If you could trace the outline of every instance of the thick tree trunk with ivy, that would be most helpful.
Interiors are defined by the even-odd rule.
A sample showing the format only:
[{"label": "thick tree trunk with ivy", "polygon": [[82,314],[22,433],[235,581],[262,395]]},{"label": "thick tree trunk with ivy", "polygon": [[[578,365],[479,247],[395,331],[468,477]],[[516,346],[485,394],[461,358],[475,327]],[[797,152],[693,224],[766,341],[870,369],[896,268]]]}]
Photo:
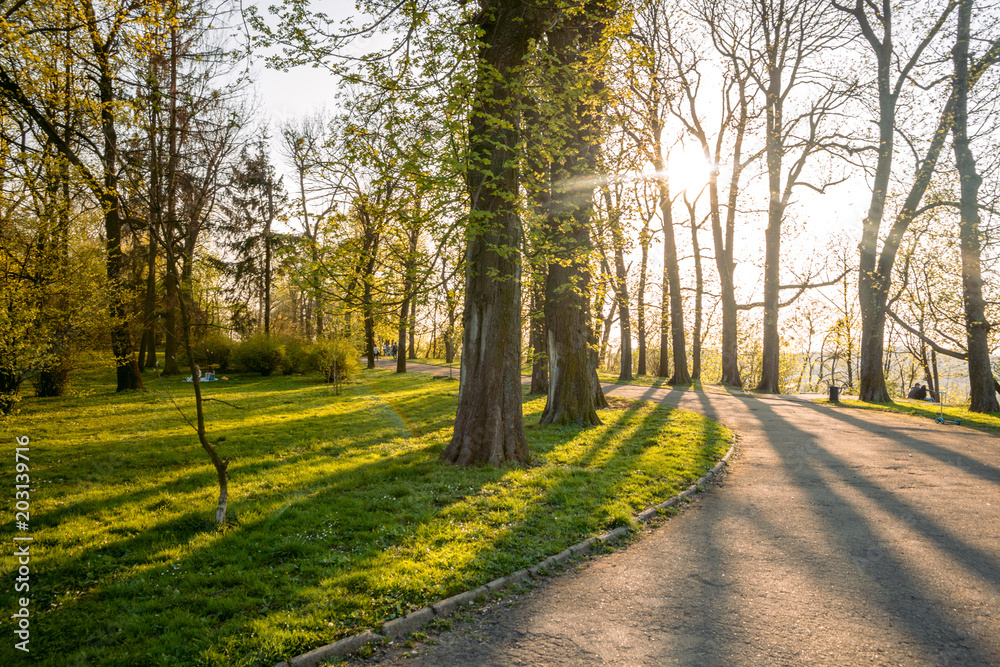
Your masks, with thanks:
[{"label": "thick tree trunk with ivy", "polygon": [[467,232],[465,309],[463,314],[464,332],[459,399],[452,440],[441,456],[443,460],[462,465],[490,464],[498,466],[506,462],[528,463],[529,456],[523,423],[520,365],[521,322],[520,255],[522,228],[515,206],[520,192],[517,154],[519,118],[515,103],[520,76],[517,71],[527,52],[529,40],[540,35],[544,11],[522,0],[492,0],[477,16],[484,43],[480,46],[478,72],[469,125],[470,155],[467,180],[472,204]]},{"label": "thick tree trunk with ivy", "polygon": [[[595,369],[596,355],[591,352],[596,343],[590,319],[589,299],[590,277],[585,262],[581,259],[550,263],[546,284],[545,307],[549,369],[548,399],[540,421],[543,425],[572,423],[596,425],[601,423],[595,409],[605,407]],[[583,218],[574,217],[571,235],[565,233],[561,241],[567,251],[582,257],[585,250],[589,250],[589,231]],[[565,221],[560,227],[567,228]]]},{"label": "thick tree trunk with ivy", "polygon": [[955,102],[952,130],[954,151],[960,178],[960,236],[964,306],[966,318],[968,359],[971,398],[970,411],[975,412],[1000,412],[992,373],[988,335],[991,328],[986,316],[982,287],[980,221],[978,198],[981,181],[970,145],[968,129],[969,55],[970,30],[973,0],[959,0],[957,41],[953,50]]},{"label": "thick tree trunk with ivy", "polygon": [[599,73],[588,71],[588,52],[596,48],[603,35],[606,8],[592,4],[548,33],[549,44],[557,63],[551,95],[561,123],[559,161],[553,165],[554,184],[550,208],[546,221],[550,250],[545,309],[548,334],[549,380],[548,399],[540,420],[540,424],[601,424],[595,409],[607,406],[596,373],[596,340],[591,319],[591,278],[589,266],[592,247],[589,229],[593,212],[593,185],[588,182],[598,170],[602,84]]}]

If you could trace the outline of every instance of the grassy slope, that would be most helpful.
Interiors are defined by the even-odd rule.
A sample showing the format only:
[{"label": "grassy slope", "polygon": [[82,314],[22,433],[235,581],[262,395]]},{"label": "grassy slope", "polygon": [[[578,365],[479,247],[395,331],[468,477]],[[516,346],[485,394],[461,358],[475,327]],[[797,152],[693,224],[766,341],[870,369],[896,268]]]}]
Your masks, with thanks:
[{"label": "grassy slope", "polygon": [[[933,419],[937,419],[941,413],[940,405],[925,402],[907,401],[884,403],[869,403],[856,400],[842,400],[837,404],[847,407],[901,413]],[[995,434],[1000,434],[1000,415],[994,414],[972,413],[967,408],[956,406],[944,406],[943,411],[945,419],[952,421],[960,421],[962,426]],[[816,403],[831,404],[828,400],[815,400]]]},{"label": "grassy slope", "polygon": [[[729,432],[703,417],[646,404],[615,401],[615,409],[602,412],[606,427],[535,427],[545,399],[525,399],[525,422],[536,465],[526,469],[456,468],[436,460],[449,438],[457,397],[457,382],[379,371],[366,372],[340,396],[308,377],[246,378],[204,385],[207,393],[244,407],[245,411],[210,402],[208,429],[230,463],[230,524],[219,532],[210,522],[217,494],[213,468],[156,379],[147,375],[148,392],[115,396],[110,373],[93,373],[70,398],[24,401],[22,414],[4,421],[5,443],[17,435],[31,436],[32,514],[32,662],[39,664],[267,665],[400,615],[416,607],[530,565],[586,537],[631,521],[631,514],[678,491],[712,465],[728,446]],[[167,384],[183,409],[193,412],[190,387],[172,378]],[[12,507],[13,466],[4,466],[4,507]],[[16,564],[5,549],[0,576],[10,583]],[[0,643],[0,664],[13,664],[12,640]],[[5,610],[14,607],[10,587],[5,585],[0,603]]]}]

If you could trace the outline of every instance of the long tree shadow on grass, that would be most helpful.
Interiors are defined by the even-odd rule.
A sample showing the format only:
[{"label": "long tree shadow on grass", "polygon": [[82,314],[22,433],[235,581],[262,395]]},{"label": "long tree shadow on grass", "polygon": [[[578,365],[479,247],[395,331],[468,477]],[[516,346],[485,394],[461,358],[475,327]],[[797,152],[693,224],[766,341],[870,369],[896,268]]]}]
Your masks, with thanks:
[{"label": "long tree shadow on grass", "polygon": [[[251,512],[242,512],[240,499],[231,505],[239,524],[225,536],[209,535],[211,544],[196,548],[191,555],[171,560],[178,571],[226,569],[232,553],[256,552],[266,569],[254,579],[267,579],[268,570],[293,568],[297,578],[316,564],[305,578],[317,582],[333,568],[362,563],[410,537],[419,525],[504,473],[490,469],[470,472],[436,462],[443,443],[407,443],[395,456],[388,451],[376,452],[375,458],[348,470],[297,481],[308,487],[297,502],[286,503],[287,494],[278,493],[269,505],[258,502]],[[127,586],[126,599],[133,599],[133,587],[141,599],[150,600],[160,591],[150,589],[144,572],[120,579],[123,570],[156,568],[156,554],[169,554],[172,548],[203,535],[204,525],[193,511],[131,536],[127,534],[104,547],[78,549],[73,558],[45,567],[53,592],[40,591],[38,602],[49,602],[56,608],[46,613],[40,627],[51,640],[41,653],[71,652],[83,642],[90,650],[104,645],[121,646],[150,634],[149,628],[133,627],[108,631],[109,615],[102,604],[117,594],[107,594],[108,585]],[[337,619],[323,635],[294,640],[305,648],[407,610],[407,606],[425,599],[427,591],[417,591],[410,601],[405,594],[371,607],[373,585],[369,576],[348,577],[343,590],[331,590],[325,598],[335,600],[345,595],[364,613],[328,613]],[[348,515],[349,530],[339,530],[335,520],[295,522],[296,516],[306,504],[331,508],[326,515]],[[427,503],[415,508],[406,501],[415,469],[427,488]],[[258,618],[271,615],[269,603],[220,610],[212,627],[232,616],[231,612],[256,610]],[[280,474],[289,469],[294,461],[258,463],[255,472]],[[71,591],[90,590],[69,600],[52,599],[63,586]],[[383,446],[376,436],[358,444],[358,450],[375,450]],[[178,590],[175,607],[198,603]],[[332,458],[325,451],[299,457],[302,461]],[[189,644],[187,656],[197,655],[199,640]],[[428,422],[432,427],[447,422],[442,414]],[[379,523],[379,517],[397,519],[392,527]],[[59,641],[60,629],[74,628],[64,641]],[[230,582],[236,586],[248,576],[241,569],[240,576]],[[125,498],[115,495],[108,506],[116,506]],[[211,494],[211,477],[201,476]],[[323,544],[317,548],[310,543],[321,537]],[[453,406],[446,406],[438,412],[453,412]],[[381,482],[392,479],[388,489]],[[355,497],[344,501],[350,491]]]},{"label": "long tree shadow on grass", "polygon": [[[335,625],[321,636],[298,638],[302,650],[392,616],[418,601],[412,590],[380,601],[372,597],[377,584],[363,564],[410,537],[419,525],[432,519],[441,506],[458,501],[501,473],[484,471],[477,481],[463,473],[460,486],[437,461],[440,443],[414,449],[336,474],[317,478],[306,495],[288,504],[285,494],[258,505],[225,534],[214,533],[204,518],[206,512],[191,511],[139,534],[123,537],[57,564],[39,565],[46,574],[34,599],[42,606],[57,606],[38,618],[38,634],[47,638],[39,657],[57,657],[77,651],[117,646],[134,660],[142,655],[129,652],[129,645],[150,634],[150,628],[120,620],[146,605],[166,614],[194,609],[210,628],[237,618],[236,627],[245,626],[244,614],[259,618],[270,616],[273,600],[283,597],[279,610],[302,600],[301,586],[316,587],[336,569],[343,575],[338,585],[328,585],[326,613]],[[424,507],[410,507],[404,498],[387,497],[385,485],[377,483],[406,470],[413,483],[415,469],[425,485],[441,492]],[[176,571],[201,574],[173,579],[176,592],[156,582],[163,564],[156,554],[167,554],[199,537],[205,538],[208,544],[193,548],[187,556],[169,560]],[[227,589],[248,585],[253,594],[243,606],[224,603],[205,607],[205,586],[210,588],[209,598],[227,595]],[[203,631],[187,639],[184,663],[192,663],[213,637]],[[237,640],[238,650],[224,661],[236,665],[243,649],[251,656],[254,649]],[[88,591],[70,601],[59,601],[61,591]],[[360,609],[366,612],[352,622],[351,612]],[[141,571],[121,579],[120,575],[135,568]],[[399,495],[406,489],[405,482],[394,487]],[[327,508],[320,518],[314,515],[316,508]],[[234,503],[235,514],[240,515],[239,502]],[[156,598],[169,602],[150,605]]]},{"label": "long tree shadow on grass", "polygon": [[[216,477],[194,433],[185,425],[177,426],[181,419],[172,406],[160,405],[162,413],[155,420],[166,423],[164,430],[175,431],[170,435],[156,435],[142,427],[138,445],[131,447],[130,455],[124,455],[120,446],[99,439],[74,445],[61,453],[46,453],[48,460],[61,455],[65,461],[40,461],[34,466],[35,476],[56,482],[54,486],[45,488],[45,493],[72,500],[79,484],[104,484],[113,489],[129,489],[135,485],[135,479],[154,470],[159,477],[170,475],[170,479],[136,489],[110,493],[97,500],[74,500],[36,515],[34,529],[43,531],[54,528],[76,516],[92,517],[105,511],[144,501],[153,501],[146,511],[155,511],[163,502],[159,496],[188,493],[214,485]],[[216,422],[210,425],[210,439],[217,442],[224,457],[235,457],[228,473],[233,484],[239,484],[240,479],[296,462],[305,456],[338,456],[353,445],[345,441],[316,448],[306,444],[298,451],[289,451],[290,434],[301,433],[303,424],[316,422],[317,416],[311,415],[283,419],[268,426],[256,426],[249,432],[234,419],[230,409],[224,421],[229,426],[221,426],[218,408]],[[356,409],[339,411],[338,418],[355,418],[370,408],[360,404]],[[145,401],[127,400],[122,406],[134,406],[136,412],[149,413]],[[376,430],[365,434],[375,442],[383,433]],[[298,404],[294,401],[281,403],[286,412]],[[261,419],[262,412],[250,412],[253,419]],[[321,439],[321,434],[309,432],[311,439]],[[135,414],[135,420],[147,415]]]},{"label": "long tree shadow on grass", "polygon": [[[377,565],[391,558],[410,557],[418,571],[421,559],[448,557],[447,549],[421,533],[429,523],[445,514],[460,533],[463,525],[474,528],[466,498],[478,495],[486,484],[502,487],[503,477],[531,471],[451,468],[435,461],[443,442],[425,446],[415,443],[403,453],[335,474],[319,475],[296,502],[286,503],[287,494],[276,494],[271,503],[258,502],[227,534],[212,536],[184,557],[169,558],[175,540],[200,538],[195,511],[171,520],[169,540],[157,529],[127,537],[110,544],[112,565],[83,597],[53,601],[59,606],[45,613],[39,627],[49,639],[42,656],[74,655],[81,650],[125,663],[167,641],[181,663],[214,654],[216,664],[256,664],[312,647],[403,613],[410,607],[484,582],[486,578],[537,562],[537,554],[521,554],[522,561],[508,565],[504,555],[497,556],[490,567],[469,567],[461,574],[429,579],[416,571],[392,581],[381,581]],[[51,570],[52,580],[63,581],[99,559],[92,549]],[[252,635],[275,624],[277,619],[286,624],[288,632],[263,645]],[[187,576],[179,578],[157,566],[157,554]],[[548,552],[558,551],[579,537],[569,532],[562,543],[556,535]],[[159,644],[145,644],[143,639],[160,633],[165,637]],[[572,496],[560,482],[552,497]],[[396,473],[419,471],[422,482]],[[481,555],[493,545],[483,541],[474,551]],[[311,508],[326,508],[321,522]],[[394,517],[393,525],[380,524],[380,518]],[[153,622],[154,610],[167,617]],[[249,563],[239,555],[250,553],[254,561]],[[173,590],[158,581],[175,581]],[[526,535],[523,520],[517,532]],[[386,486],[378,481],[396,477]],[[330,618],[328,626],[316,617]],[[439,419],[454,407],[446,406]]]},{"label": "long tree shadow on grass", "polygon": [[[538,450],[540,456],[561,461],[563,468],[558,482],[540,494],[530,509],[517,524],[505,526],[478,556],[474,569],[483,573],[486,580],[532,565],[585,537],[630,523],[635,512],[662,501],[685,488],[715,463],[727,447],[725,428],[696,415],[636,401],[623,410],[601,412],[601,416],[609,425],[603,436],[590,443],[579,438],[588,431],[574,426],[560,427],[579,435],[555,449]],[[551,526],[554,518],[558,522],[559,541],[542,545],[535,538],[541,525]],[[647,413],[638,423],[624,428],[641,410]],[[509,555],[503,562],[495,562],[497,554]],[[602,499],[596,507],[587,502],[595,498]],[[623,495],[631,499],[627,504],[620,501]]]}]

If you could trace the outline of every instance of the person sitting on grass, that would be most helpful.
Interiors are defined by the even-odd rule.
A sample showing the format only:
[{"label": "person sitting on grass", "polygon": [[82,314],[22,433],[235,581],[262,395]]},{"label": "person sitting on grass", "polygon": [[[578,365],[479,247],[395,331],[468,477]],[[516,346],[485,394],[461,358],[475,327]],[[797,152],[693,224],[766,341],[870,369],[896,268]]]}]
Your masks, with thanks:
[{"label": "person sitting on grass", "polygon": [[919,382],[911,388],[908,393],[907,397],[908,399],[923,400],[927,399],[927,388]]}]

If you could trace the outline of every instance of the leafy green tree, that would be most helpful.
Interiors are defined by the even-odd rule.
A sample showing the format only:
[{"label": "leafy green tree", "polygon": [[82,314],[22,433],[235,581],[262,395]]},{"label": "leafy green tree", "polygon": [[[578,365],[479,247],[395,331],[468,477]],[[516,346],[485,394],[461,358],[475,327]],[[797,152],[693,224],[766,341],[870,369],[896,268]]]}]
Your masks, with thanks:
[{"label": "leafy green tree", "polygon": [[275,250],[281,239],[275,232],[274,225],[287,204],[287,197],[282,182],[270,160],[264,139],[259,139],[251,150],[246,147],[242,150],[238,164],[233,167],[227,189],[226,201],[222,203],[223,216],[220,225],[225,250],[229,254],[223,264],[232,278],[231,295],[242,302],[248,310],[252,310],[249,305],[252,299],[258,300],[259,325],[267,336],[271,330],[272,288]]},{"label": "leafy green tree", "polygon": [[[0,31],[0,99],[26,121],[30,121],[78,175],[103,213],[112,348],[117,372],[117,391],[143,388],[131,336],[125,266],[122,242],[127,214],[120,191],[118,128],[128,114],[122,78],[129,56],[128,47],[141,45],[146,37],[143,26],[149,8],[145,3],[131,0],[96,5],[91,0],[52,3],[18,2],[5,7]],[[85,117],[80,123],[68,123],[60,110],[70,107]],[[78,74],[60,85],[57,78],[60,67],[72,67]]]}]

